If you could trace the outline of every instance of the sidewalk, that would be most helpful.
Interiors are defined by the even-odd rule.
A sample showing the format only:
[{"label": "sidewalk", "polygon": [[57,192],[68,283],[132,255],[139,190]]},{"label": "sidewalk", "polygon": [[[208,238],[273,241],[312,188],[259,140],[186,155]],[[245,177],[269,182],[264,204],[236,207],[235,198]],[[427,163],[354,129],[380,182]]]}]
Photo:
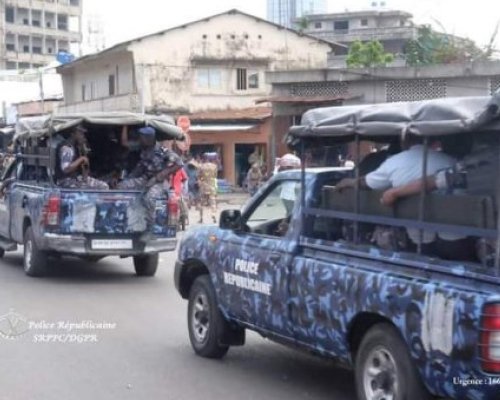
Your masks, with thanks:
[{"label": "sidewalk", "polygon": [[230,193],[218,194],[217,199],[217,203],[225,207],[225,206],[229,205],[238,206],[238,207],[243,205],[250,197],[248,193],[242,192],[232,192],[234,193]]}]

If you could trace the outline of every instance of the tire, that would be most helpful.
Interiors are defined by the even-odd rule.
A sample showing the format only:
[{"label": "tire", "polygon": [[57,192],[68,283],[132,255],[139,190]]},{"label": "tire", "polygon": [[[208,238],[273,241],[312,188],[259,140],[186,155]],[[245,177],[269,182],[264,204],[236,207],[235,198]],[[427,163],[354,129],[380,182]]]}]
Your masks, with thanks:
[{"label": "tire", "polygon": [[228,351],[230,345],[221,344],[223,338],[228,336],[230,328],[219,309],[216,299],[215,291],[208,275],[204,275],[197,277],[191,288],[188,303],[188,326],[189,336],[192,347],[197,355],[207,358],[218,359],[222,358]]},{"label": "tire", "polygon": [[2,248],[0,248],[0,258],[3,258],[5,254],[5,250]]},{"label": "tire", "polygon": [[382,323],[376,325],[367,332],[359,347],[355,361],[355,374],[357,395],[359,400],[389,399],[406,400],[425,400],[430,399],[430,395],[424,386],[409,353],[407,346],[396,329],[389,324]]},{"label": "tire", "polygon": [[158,267],[159,259],[159,254],[151,254],[153,255],[148,255],[134,256],[133,259],[135,270],[137,276],[146,277],[151,277],[155,275]]},{"label": "tire", "polygon": [[26,230],[24,237],[24,251],[23,264],[24,270],[26,275],[33,277],[39,277],[45,275],[46,272],[48,255],[44,252],[39,249],[36,243],[33,231],[30,225]]}]

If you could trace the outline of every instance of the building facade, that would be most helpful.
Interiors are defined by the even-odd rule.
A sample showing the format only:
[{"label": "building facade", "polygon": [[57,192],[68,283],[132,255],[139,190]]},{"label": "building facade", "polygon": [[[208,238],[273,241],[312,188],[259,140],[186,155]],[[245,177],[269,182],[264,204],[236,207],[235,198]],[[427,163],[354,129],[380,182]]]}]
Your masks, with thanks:
[{"label": "building facade", "polygon": [[314,14],[325,14],[327,9],[327,4],[326,0],[267,0],[267,19],[272,22],[289,28],[295,28],[295,19]]},{"label": "building facade", "polygon": [[235,10],[231,11],[114,46],[102,52],[82,58],[58,68],[63,80],[65,103],[61,111],[71,112],[128,110],[176,114],[215,110],[239,109],[255,106],[256,100],[270,93],[271,87],[265,80],[265,71],[296,69],[325,68],[331,47],[329,43],[282,27]]},{"label": "building facade", "polygon": [[79,54],[79,47],[82,41],[81,24],[83,0],[5,0],[0,3],[0,69],[23,69],[36,68],[48,64],[56,59],[56,55],[60,52],[71,52]]},{"label": "building facade", "polygon": [[418,34],[418,27],[412,23],[412,14],[403,11],[393,10],[369,10],[361,11],[329,14],[311,15],[307,17],[308,25],[304,32],[313,36],[343,45],[336,47],[330,58],[330,67],[345,67],[345,62],[349,46],[355,41],[364,41],[379,40],[383,45],[385,50],[398,56],[404,54],[407,41],[416,38]]},{"label": "building facade", "polygon": [[331,69],[300,71],[283,71],[271,72],[266,76],[273,88],[271,96],[263,100],[273,104],[273,142],[277,146],[271,149],[271,154],[280,155],[284,150],[278,146],[292,125],[300,123],[301,116],[311,108],[336,106],[425,100],[445,97],[488,96],[500,89],[500,61],[484,61],[472,63],[428,66],[424,67],[387,67],[343,70]]}]

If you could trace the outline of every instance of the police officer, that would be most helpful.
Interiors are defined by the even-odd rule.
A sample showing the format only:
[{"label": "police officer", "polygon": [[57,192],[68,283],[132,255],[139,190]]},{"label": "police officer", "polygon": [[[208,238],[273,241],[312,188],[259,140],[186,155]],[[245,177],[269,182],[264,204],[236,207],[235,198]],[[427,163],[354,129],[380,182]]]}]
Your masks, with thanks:
[{"label": "police officer", "polygon": [[148,227],[151,228],[154,223],[155,217],[155,206],[156,200],[164,198],[163,189],[163,182],[179,169],[183,166],[181,158],[171,150],[165,149],[156,143],[156,133],[154,128],[150,127],[144,127],[139,130],[139,138],[141,147],[140,160],[134,169],[127,178],[118,184],[118,189],[142,190],[146,190],[145,201],[147,212],[147,219]]},{"label": "police officer", "polygon": [[202,158],[202,162],[199,167],[198,171],[198,175],[200,194],[200,200],[198,206],[200,214],[200,219],[199,223],[203,223],[204,208],[207,204],[210,209],[212,216],[212,220],[215,224],[217,220],[216,217],[217,210],[216,201],[216,184],[218,168],[217,163],[213,162],[210,153],[205,153]]},{"label": "police officer", "polygon": [[85,128],[79,125],[71,132],[70,137],[59,149],[58,176],[57,182],[59,186],[64,188],[79,189],[90,188],[102,190],[106,190],[110,188],[105,182],[98,180],[89,176],[89,160],[86,153],[87,153],[85,133],[88,131]]}]

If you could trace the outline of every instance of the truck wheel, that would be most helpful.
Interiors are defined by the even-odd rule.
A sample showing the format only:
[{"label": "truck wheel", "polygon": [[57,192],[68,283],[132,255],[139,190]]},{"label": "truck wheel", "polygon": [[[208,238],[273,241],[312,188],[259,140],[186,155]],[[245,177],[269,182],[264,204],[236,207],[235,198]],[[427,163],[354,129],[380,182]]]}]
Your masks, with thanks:
[{"label": "truck wheel", "polygon": [[195,280],[190,291],[188,306],[188,326],[190,341],[195,353],[202,357],[218,359],[223,357],[227,352],[230,346],[221,344],[221,339],[227,335],[229,330],[229,326],[218,307],[214,290],[212,284],[208,275],[202,275]]},{"label": "truck wheel", "polygon": [[430,399],[430,395],[422,383],[420,377],[412,360],[406,345],[396,329],[388,324],[383,323],[375,326],[365,335],[358,350],[355,362],[355,375],[358,399],[363,400],[393,400],[397,399],[412,400],[423,400]]},{"label": "truck wheel", "polygon": [[34,234],[31,226],[26,229],[24,237],[24,255],[23,264],[26,275],[33,277],[39,277],[44,275],[46,271],[47,263],[47,254],[42,251],[38,248],[34,238]]},{"label": "truck wheel", "polygon": [[157,254],[150,255],[134,256],[133,260],[135,269],[137,276],[150,277],[154,276],[157,270],[158,265],[159,261],[159,255]]}]

